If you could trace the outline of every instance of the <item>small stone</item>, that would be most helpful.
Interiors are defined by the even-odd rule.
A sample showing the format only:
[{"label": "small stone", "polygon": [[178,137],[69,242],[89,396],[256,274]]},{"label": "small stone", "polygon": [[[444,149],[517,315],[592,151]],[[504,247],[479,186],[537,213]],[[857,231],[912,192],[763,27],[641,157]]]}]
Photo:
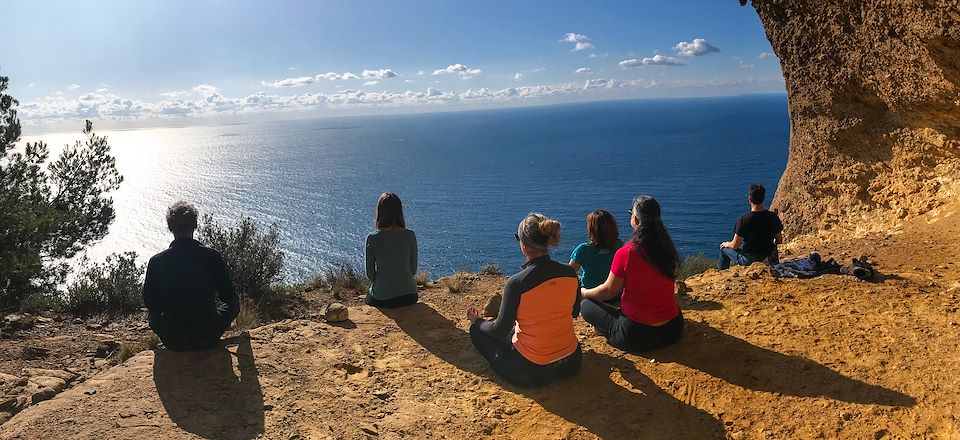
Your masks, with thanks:
[{"label": "small stone", "polygon": [[110,356],[118,350],[120,346],[119,342],[112,340],[107,340],[99,343],[96,349],[95,353],[95,357],[100,358],[106,358]]},{"label": "small stone", "polygon": [[97,393],[97,390],[92,388],[84,391],[84,394],[90,396],[88,395],[93,395]]},{"label": "small stone", "polygon": [[509,415],[513,415],[519,413],[520,411],[519,409],[511,406],[509,406],[504,409],[504,414]]},{"label": "small stone", "polygon": [[784,310],[785,309],[781,306],[775,306],[773,310],[779,312]]},{"label": "small stone", "polygon": [[32,404],[35,404],[44,401],[48,400],[54,397],[58,392],[52,389],[48,388],[42,388],[36,392],[31,395],[30,399]]},{"label": "small stone", "polygon": [[88,323],[85,327],[89,330],[99,330],[103,327],[101,324],[95,323]]},{"label": "small stone", "polygon": [[363,432],[372,436],[379,436],[379,433],[375,426],[371,425],[365,425],[360,427],[360,428]]},{"label": "small stone", "polygon": [[494,318],[498,316],[500,307],[502,300],[502,295],[498,293],[490,297],[486,303],[483,310],[483,317],[489,317]]},{"label": "small stone", "polygon": [[36,322],[36,318],[30,314],[24,313],[13,313],[5,316],[0,322],[0,329],[13,331],[26,330],[33,327]]},{"label": "small stone", "polygon": [[675,294],[678,296],[685,296],[688,294],[689,290],[688,286],[686,285],[684,281],[680,280],[676,280],[675,283]]},{"label": "small stone", "polygon": [[349,320],[349,312],[346,306],[336,302],[329,305],[322,310],[321,313],[323,319],[328,322],[341,322]]},{"label": "small stone", "polygon": [[394,392],[393,390],[385,389],[380,389],[373,391],[373,395],[378,398],[382,400],[385,400],[392,396]]},{"label": "small stone", "polygon": [[58,378],[68,383],[76,379],[79,375],[70,371],[45,369],[31,368],[24,368],[22,371],[23,376],[32,377],[42,376]]},{"label": "small stone", "polygon": [[853,414],[851,412],[845,411],[840,414],[842,420],[848,421],[852,419],[853,418]]},{"label": "small stone", "polygon": [[74,324],[82,324],[83,322],[83,320],[82,319],[78,317],[79,318],[74,318],[73,323]]}]

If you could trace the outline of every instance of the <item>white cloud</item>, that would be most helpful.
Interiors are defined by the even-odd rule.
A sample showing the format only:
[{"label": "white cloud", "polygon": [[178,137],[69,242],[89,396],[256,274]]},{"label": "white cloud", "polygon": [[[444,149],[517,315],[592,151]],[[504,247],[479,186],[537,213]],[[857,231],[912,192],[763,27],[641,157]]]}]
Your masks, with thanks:
[{"label": "white cloud", "polygon": [[753,69],[755,66],[752,64],[747,63],[741,58],[736,56],[732,58],[738,65],[739,68],[744,69]]},{"label": "white cloud", "polygon": [[605,58],[609,56],[609,54],[607,53],[599,53],[601,54],[595,53],[591,53],[589,56],[589,58]]},{"label": "white cloud", "polygon": [[109,89],[105,87],[104,87],[96,90],[96,93],[105,93],[109,91]]},{"label": "white cloud", "polygon": [[416,74],[417,76],[421,76],[424,75],[424,71],[423,70],[419,70]]},{"label": "white cloud", "polygon": [[362,84],[365,86],[370,86],[378,84],[381,81],[377,80],[370,80],[372,81],[367,81]]},{"label": "white cloud", "polygon": [[768,52],[763,52],[757,57],[760,59],[776,58],[776,55],[772,53]]},{"label": "white cloud", "polygon": [[192,88],[193,91],[205,97],[209,97],[211,96],[218,95],[218,91],[217,87],[211,85],[205,84],[201,84]]},{"label": "white cloud", "polygon": [[56,90],[55,95],[59,96],[63,96],[65,94],[61,91],[57,91]]},{"label": "white cloud", "polygon": [[34,87],[35,85],[35,83],[30,83],[26,86],[29,88]]},{"label": "white cloud", "polygon": [[618,93],[654,88],[724,88],[766,84],[782,87],[783,79],[778,75],[776,78],[747,78],[730,81],[720,80],[698,81],[694,80],[604,79],[590,79],[582,82],[547,85],[513,86],[498,90],[485,88],[462,91],[445,91],[432,87],[422,91],[409,90],[400,92],[366,91],[355,88],[337,90],[330,93],[307,93],[288,95],[278,95],[262,92],[240,97],[229,97],[221,95],[216,87],[202,83],[192,89],[203,97],[184,91],[166,92],[156,101],[127,98],[107,92],[86,93],[75,99],[63,97],[47,97],[36,101],[21,103],[19,108],[21,119],[33,124],[42,124],[46,122],[74,120],[85,118],[123,120],[158,119],[188,116],[201,117],[267,112],[313,111],[327,109],[421,107],[484,103],[500,103],[558,97],[573,98],[595,94]]},{"label": "white cloud", "polygon": [[364,69],[360,75],[365,79],[374,79],[379,80],[396,77],[398,75],[390,69],[380,69],[372,70]]},{"label": "white cloud", "polygon": [[455,74],[459,76],[464,79],[468,79],[473,77],[482,73],[481,69],[471,69],[464,65],[457,63],[449,66],[443,69],[439,69],[435,70],[431,75]]},{"label": "white cloud", "polygon": [[704,39],[700,38],[696,38],[691,42],[680,42],[672,48],[680,55],[690,57],[701,56],[713,52],[720,52],[720,50],[714,46],[710,44]]},{"label": "white cloud", "polygon": [[278,80],[273,82],[269,82],[261,81],[261,86],[276,87],[297,87],[301,86],[316,83],[318,75],[317,77],[311,76],[307,76],[291,78],[287,78],[282,80]]},{"label": "white cloud", "polygon": [[288,70],[292,71],[297,69],[294,67],[288,67]]},{"label": "white cloud", "polygon": [[642,66],[681,66],[685,65],[679,58],[664,56],[659,54],[654,56],[641,59],[630,59],[621,61],[617,64],[623,69]]},{"label": "white cloud", "polygon": [[575,33],[566,33],[564,37],[560,42],[567,42],[574,43],[574,47],[571,51],[575,52],[578,51],[595,48],[593,44],[589,42],[590,38],[586,35]]},{"label": "white cloud", "polygon": [[79,88],[81,87],[77,84],[71,84],[66,88],[69,90],[74,90]]},{"label": "white cloud", "polygon": [[518,72],[514,74],[513,79],[518,80],[522,78],[523,78],[524,74],[519,72]]},{"label": "white cloud", "polygon": [[593,71],[591,68],[587,67],[582,67],[575,70],[575,73],[581,74],[592,73]]},{"label": "white cloud", "polygon": [[416,80],[410,79],[406,79],[402,82],[407,83],[412,83],[416,82]]}]

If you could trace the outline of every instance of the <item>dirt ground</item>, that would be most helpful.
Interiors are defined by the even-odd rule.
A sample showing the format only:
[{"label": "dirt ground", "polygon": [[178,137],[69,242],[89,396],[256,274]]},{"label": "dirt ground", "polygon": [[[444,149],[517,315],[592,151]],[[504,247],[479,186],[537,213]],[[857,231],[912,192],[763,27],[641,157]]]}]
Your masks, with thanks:
[{"label": "dirt ground", "polygon": [[494,275],[471,276],[464,291],[454,294],[438,283],[421,292],[421,303],[402,310],[384,312],[364,306],[350,306],[351,321],[338,327],[312,319],[280,321],[227,340],[222,349],[190,355],[146,351],[77,385],[51,400],[31,406],[0,427],[0,439],[78,438],[83,439],[146,438],[312,439],[411,438],[736,438],[960,438],[960,265],[960,214],[943,210],[886,234],[864,237],[804,238],[790,245],[788,252],[799,256],[813,249],[841,260],[869,253],[886,279],[873,283],[833,274],[810,280],[775,280],[758,266],[706,272],[687,281],[691,291],[680,299],[686,321],[685,336],[674,346],[641,355],[627,354],[611,347],[579,318],[576,325],[585,351],[580,375],[542,389],[520,389],[499,380],[470,344],[464,312],[468,306],[482,307],[487,297],[501,289],[504,279]]}]

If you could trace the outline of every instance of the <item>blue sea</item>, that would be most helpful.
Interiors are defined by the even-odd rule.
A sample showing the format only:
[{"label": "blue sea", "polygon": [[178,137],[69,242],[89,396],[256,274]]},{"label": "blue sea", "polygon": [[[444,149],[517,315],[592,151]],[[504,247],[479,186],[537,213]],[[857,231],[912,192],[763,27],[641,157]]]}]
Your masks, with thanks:
[{"label": "blue sea", "polygon": [[[519,221],[529,212],[539,211],[562,222],[563,243],[554,253],[554,259],[566,262],[572,249],[586,238],[585,217],[592,209],[607,209],[617,217],[624,238],[629,236],[628,210],[634,195],[651,194],[661,202],[664,220],[681,254],[715,253],[719,242],[730,238],[736,217],[747,208],[745,190],[754,181],[765,185],[771,198],[786,164],[789,129],[786,97],[780,94],[721,98],[597,102],[538,107],[404,115],[348,117],[234,125],[151,129],[107,132],[125,182],[114,196],[118,216],[107,237],[88,252],[95,261],[113,252],[135,251],[144,259],[164,249],[171,239],[164,224],[164,207],[179,199],[189,200],[221,222],[234,223],[242,215],[280,226],[288,281],[297,281],[337,264],[362,265],[364,237],[371,231],[376,199],[382,191],[396,192],[404,202],[408,228],[417,232],[421,268],[435,277],[494,262],[506,273],[514,273],[523,260],[513,236]],[[27,138],[45,140],[55,145],[69,140],[60,134]]]}]

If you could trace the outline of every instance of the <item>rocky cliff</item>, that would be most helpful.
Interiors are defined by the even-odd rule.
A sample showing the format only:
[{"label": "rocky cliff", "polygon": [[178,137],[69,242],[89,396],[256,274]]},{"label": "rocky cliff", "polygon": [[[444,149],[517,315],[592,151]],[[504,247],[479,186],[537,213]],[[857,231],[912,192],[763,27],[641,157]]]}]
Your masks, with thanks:
[{"label": "rocky cliff", "polygon": [[789,110],[792,123],[788,164],[772,205],[781,210],[789,234],[793,235],[831,229],[858,232],[887,229],[907,219],[933,211],[960,193],[960,3],[955,0],[755,0],[751,1],[766,30],[766,34],[781,61],[789,99]]}]

